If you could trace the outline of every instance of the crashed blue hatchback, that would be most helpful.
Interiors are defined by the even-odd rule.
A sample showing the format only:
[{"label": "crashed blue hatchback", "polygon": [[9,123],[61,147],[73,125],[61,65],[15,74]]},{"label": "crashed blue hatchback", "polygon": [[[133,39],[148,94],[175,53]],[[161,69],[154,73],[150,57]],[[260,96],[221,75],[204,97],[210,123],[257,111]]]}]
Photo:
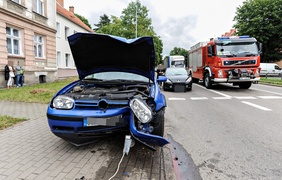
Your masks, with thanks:
[{"label": "crashed blue hatchback", "polygon": [[123,132],[130,134],[136,140],[151,148],[154,146],[163,146],[169,143],[164,137],[164,117],[166,105],[165,97],[160,90],[158,82],[165,82],[166,78],[163,75],[156,79],[155,74],[155,55],[153,37],[142,37],[134,39],[127,39],[115,36],[102,34],[84,33],[77,33],[68,37],[69,43],[79,76],[79,80],[75,81],[64,87],[55,94],[48,106],[47,113],[48,123],[52,132],[57,136],[77,146],[83,145],[92,142],[101,138],[119,134]]}]

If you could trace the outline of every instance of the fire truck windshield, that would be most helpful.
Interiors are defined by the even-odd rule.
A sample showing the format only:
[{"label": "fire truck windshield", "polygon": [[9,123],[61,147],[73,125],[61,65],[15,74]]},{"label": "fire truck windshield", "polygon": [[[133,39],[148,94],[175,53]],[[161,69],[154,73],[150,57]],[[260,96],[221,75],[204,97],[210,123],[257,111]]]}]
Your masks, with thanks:
[{"label": "fire truck windshield", "polygon": [[252,42],[253,43],[235,43],[221,44],[217,44],[216,47],[217,55],[223,57],[240,57],[255,56],[259,55],[258,49],[256,44]]}]

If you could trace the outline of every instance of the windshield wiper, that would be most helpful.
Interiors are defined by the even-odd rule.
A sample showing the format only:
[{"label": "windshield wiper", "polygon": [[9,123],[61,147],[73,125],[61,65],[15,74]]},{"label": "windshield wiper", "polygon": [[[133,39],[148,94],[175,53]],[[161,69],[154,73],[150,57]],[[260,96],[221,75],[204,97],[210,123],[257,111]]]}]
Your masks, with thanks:
[{"label": "windshield wiper", "polygon": [[232,53],[227,55],[225,56],[227,57],[236,57],[236,55]]},{"label": "windshield wiper", "polygon": [[246,57],[250,56],[254,56],[256,55],[250,52],[244,52],[246,53]]},{"label": "windshield wiper", "polygon": [[103,80],[106,82],[111,82],[120,83],[131,82],[129,83],[135,82],[139,82],[146,83],[144,81],[136,80],[122,79],[113,79],[111,80]]},{"label": "windshield wiper", "polygon": [[88,79],[83,79],[83,81],[96,81],[100,82],[105,81],[101,79],[91,78],[86,78]]},{"label": "windshield wiper", "polygon": [[245,54],[245,57],[251,56],[255,56],[256,55],[252,53],[247,51],[243,51],[245,52],[241,52],[237,54]]}]

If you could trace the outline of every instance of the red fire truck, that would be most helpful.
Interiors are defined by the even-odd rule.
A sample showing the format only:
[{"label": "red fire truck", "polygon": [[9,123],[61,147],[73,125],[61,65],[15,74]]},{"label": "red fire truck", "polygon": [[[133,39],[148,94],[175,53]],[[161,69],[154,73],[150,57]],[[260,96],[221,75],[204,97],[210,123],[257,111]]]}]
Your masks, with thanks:
[{"label": "red fire truck", "polygon": [[190,48],[188,55],[189,55],[189,62],[188,66],[189,72],[192,76],[194,82],[198,83],[202,79],[204,86],[209,89],[216,83],[233,83],[233,85],[238,86],[243,89],[247,89],[251,86],[253,82],[258,82],[260,79],[260,51],[262,46],[260,42],[259,44],[256,39],[248,36],[238,36],[234,37],[223,37],[212,39],[208,42],[202,42],[198,43]]}]

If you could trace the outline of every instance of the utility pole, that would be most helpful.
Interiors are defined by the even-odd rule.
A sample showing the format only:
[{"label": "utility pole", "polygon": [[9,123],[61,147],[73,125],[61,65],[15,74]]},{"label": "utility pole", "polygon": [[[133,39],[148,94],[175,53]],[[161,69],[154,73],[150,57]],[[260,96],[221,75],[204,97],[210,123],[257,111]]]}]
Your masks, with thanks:
[{"label": "utility pole", "polygon": [[139,0],[136,0],[136,39],[137,37],[137,26],[138,22],[137,17],[137,9],[138,11],[137,6],[137,1]]}]

